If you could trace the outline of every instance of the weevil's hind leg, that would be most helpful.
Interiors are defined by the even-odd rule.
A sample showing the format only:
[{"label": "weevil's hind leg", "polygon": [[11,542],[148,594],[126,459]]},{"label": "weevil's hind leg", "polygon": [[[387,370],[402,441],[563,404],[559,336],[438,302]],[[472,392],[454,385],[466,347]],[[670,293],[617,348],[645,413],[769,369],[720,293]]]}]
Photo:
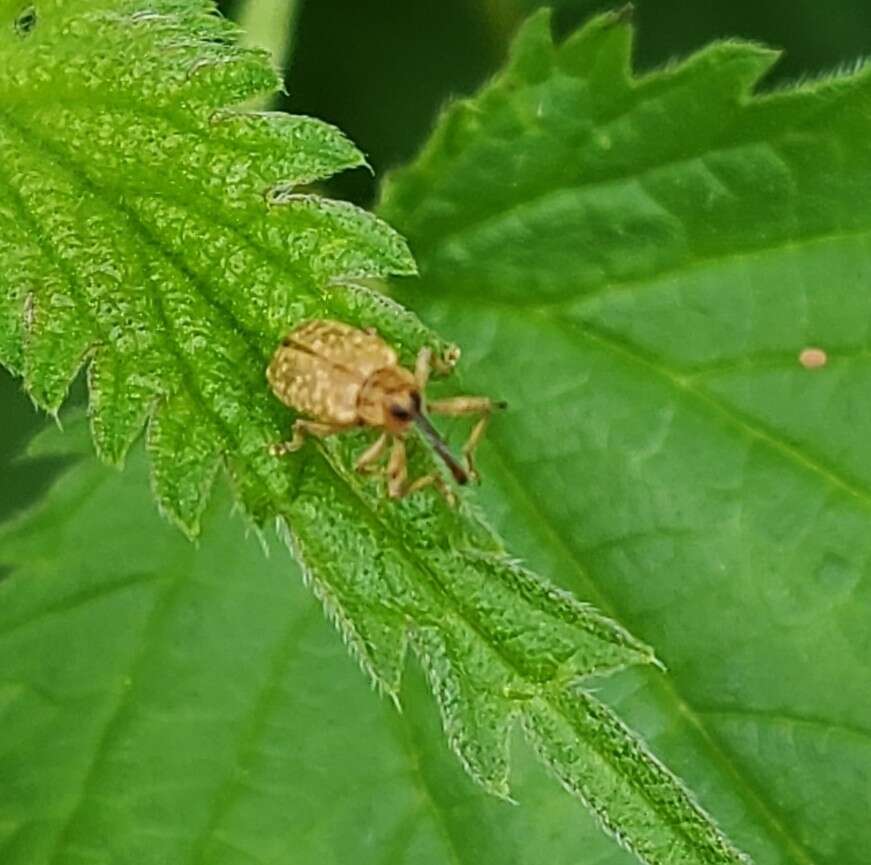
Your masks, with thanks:
[{"label": "weevil's hind leg", "polygon": [[373,444],[368,447],[357,459],[355,463],[355,470],[360,473],[371,473],[377,471],[377,466],[375,465],[383,455],[389,440],[389,434],[385,432],[380,435]]},{"label": "weevil's hind leg", "polygon": [[430,403],[428,407],[431,413],[449,416],[460,416],[470,414],[477,414],[482,415],[474,426],[462,450],[466,468],[470,477],[477,479],[478,475],[474,465],[474,452],[482,439],[493,410],[507,407],[504,402],[491,400],[487,397],[480,397],[460,396]]},{"label": "weevil's hind leg", "polygon": [[270,446],[270,453],[277,457],[299,450],[304,444],[306,437],[311,436],[323,438],[342,431],[346,427],[301,419],[297,419],[292,428],[293,433],[292,438],[288,441],[274,444]]}]

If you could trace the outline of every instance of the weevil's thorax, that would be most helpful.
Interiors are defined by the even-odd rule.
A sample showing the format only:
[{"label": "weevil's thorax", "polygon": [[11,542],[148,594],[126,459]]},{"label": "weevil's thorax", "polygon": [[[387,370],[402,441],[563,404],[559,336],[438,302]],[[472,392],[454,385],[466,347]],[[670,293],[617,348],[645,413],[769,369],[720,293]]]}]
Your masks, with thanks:
[{"label": "weevil's thorax", "polygon": [[394,434],[403,434],[412,423],[415,415],[420,408],[421,400],[413,374],[399,365],[377,370],[368,377],[360,389],[357,404],[358,420],[363,424],[382,428]]}]

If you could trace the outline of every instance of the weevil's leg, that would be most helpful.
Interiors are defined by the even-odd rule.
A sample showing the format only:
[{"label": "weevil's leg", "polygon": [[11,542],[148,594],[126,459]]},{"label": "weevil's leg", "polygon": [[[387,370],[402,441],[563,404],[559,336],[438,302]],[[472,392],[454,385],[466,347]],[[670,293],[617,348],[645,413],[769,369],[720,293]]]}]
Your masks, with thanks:
[{"label": "weevil's leg", "polygon": [[447,375],[453,371],[457,364],[461,355],[461,351],[459,347],[455,345],[449,345],[441,356],[436,356],[433,360],[433,367],[438,374]]},{"label": "weevil's leg", "polygon": [[466,469],[471,478],[478,480],[479,476],[474,463],[474,452],[483,437],[485,431],[491,415],[488,413],[481,417],[473,427],[468,439],[463,446],[461,451],[465,462]]},{"label": "weevil's leg", "polygon": [[422,476],[410,483],[407,482],[407,461],[405,444],[403,439],[395,437],[387,467],[388,492],[391,499],[400,499],[412,494],[430,485],[434,486],[445,498],[449,506],[455,506],[456,500],[454,493],[438,474],[433,473]]},{"label": "weevil's leg", "polygon": [[480,414],[481,416],[474,426],[467,440],[462,449],[467,471],[472,478],[478,478],[474,465],[473,455],[476,448],[482,439],[491,415],[494,409],[505,407],[505,403],[494,401],[487,397],[468,397],[462,396],[433,402],[428,405],[430,413],[452,416],[459,416],[469,414]]},{"label": "weevil's leg", "polygon": [[431,485],[435,487],[438,491],[445,499],[447,504],[451,507],[456,507],[456,496],[449,486],[439,475],[432,473],[420,477],[406,487],[403,492],[403,496],[410,495]]},{"label": "weevil's leg", "polygon": [[405,493],[407,474],[407,464],[405,444],[401,438],[397,437],[394,441],[388,462],[387,471],[388,493],[391,498],[397,499],[402,497]]},{"label": "weevil's leg", "polygon": [[432,351],[429,347],[423,346],[419,352],[416,361],[414,374],[416,385],[419,391],[423,393],[427,385],[432,367],[433,356]]},{"label": "weevil's leg", "polygon": [[428,404],[428,408],[431,413],[452,416],[458,416],[470,414],[476,414],[489,415],[494,409],[506,407],[504,403],[492,400],[488,397],[461,396],[434,401]]},{"label": "weevil's leg", "polygon": [[312,436],[323,438],[341,431],[346,428],[343,426],[299,419],[294,422],[292,438],[288,441],[274,444],[270,446],[270,453],[274,456],[282,456],[300,449],[303,445],[307,436]]},{"label": "weevil's leg", "polygon": [[418,354],[415,369],[415,377],[420,390],[424,389],[432,373],[442,376],[447,376],[453,371],[460,356],[460,348],[451,344],[442,355],[434,353],[430,347],[423,346]]},{"label": "weevil's leg", "polygon": [[382,457],[389,439],[389,435],[385,432],[380,435],[373,444],[368,447],[358,458],[355,463],[355,470],[360,473],[366,473],[375,471],[375,463]]}]

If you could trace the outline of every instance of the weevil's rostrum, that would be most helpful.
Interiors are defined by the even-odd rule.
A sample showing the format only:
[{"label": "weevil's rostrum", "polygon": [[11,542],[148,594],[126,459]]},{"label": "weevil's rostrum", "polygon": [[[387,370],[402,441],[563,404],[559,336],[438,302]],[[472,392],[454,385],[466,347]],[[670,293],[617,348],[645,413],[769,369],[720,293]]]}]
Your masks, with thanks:
[{"label": "weevil's rostrum", "polygon": [[[294,423],[292,440],[272,446],[276,456],[299,449],[308,435],[324,437],[357,427],[368,427],[382,431],[376,441],[359,456],[355,468],[361,472],[386,472],[390,497],[398,498],[433,484],[451,501],[453,496],[435,472],[408,482],[404,438],[414,424],[424,435],[461,485],[477,475],[471,459],[493,409],[504,406],[485,397],[458,397],[426,403],[425,391],[433,361],[431,350],[424,348],[420,352],[413,372],[401,366],[396,352],[372,329],[362,330],[337,321],[313,320],[291,331],[277,348],[266,374],[274,394],[285,404],[305,416]],[[457,461],[426,417],[425,411],[447,415],[478,415],[478,419],[462,451],[464,464]],[[390,445],[386,467],[380,467]]]}]

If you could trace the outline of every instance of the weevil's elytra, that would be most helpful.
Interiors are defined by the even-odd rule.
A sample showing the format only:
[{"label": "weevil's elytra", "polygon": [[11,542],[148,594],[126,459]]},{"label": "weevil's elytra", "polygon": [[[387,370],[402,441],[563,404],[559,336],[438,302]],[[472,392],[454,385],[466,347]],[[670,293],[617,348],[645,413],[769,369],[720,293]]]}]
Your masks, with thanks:
[{"label": "weevil's elytra", "polygon": [[[472,458],[493,409],[505,406],[486,397],[457,397],[426,404],[425,391],[432,364],[431,350],[422,348],[413,372],[400,366],[397,353],[373,329],[361,330],[337,321],[313,320],[291,331],[281,342],[266,372],[273,393],[286,405],[307,417],[295,421],[291,440],[271,447],[276,456],[299,449],[308,435],[324,437],[357,427],[370,427],[380,431],[380,436],[356,461],[357,472],[386,473],[390,497],[398,498],[433,484],[451,501],[452,495],[438,475],[429,474],[408,482],[404,438],[415,424],[448,467],[457,483],[463,484],[476,475]],[[463,464],[459,463],[425,415],[427,408],[432,414],[480,416],[463,448]],[[386,466],[379,466],[389,449]]]}]

